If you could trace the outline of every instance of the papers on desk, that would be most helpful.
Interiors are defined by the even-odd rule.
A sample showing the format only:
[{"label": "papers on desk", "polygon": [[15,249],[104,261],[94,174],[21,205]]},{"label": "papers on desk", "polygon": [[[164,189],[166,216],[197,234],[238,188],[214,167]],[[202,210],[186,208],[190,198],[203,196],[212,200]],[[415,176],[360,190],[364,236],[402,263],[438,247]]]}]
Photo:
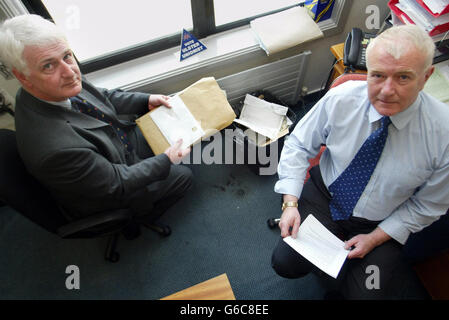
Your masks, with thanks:
[{"label": "papers on desk", "polygon": [[339,239],[326,228],[310,213],[300,226],[296,240],[290,236],[283,239],[284,241],[300,254],[326,273],[336,279],[346,258],[350,250],[344,250],[344,242]]},{"label": "papers on desk", "polygon": [[175,95],[168,100],[172,108],[160,107],[149,114],[159,128],[169,144],[172,146],[181,138],[183,139],[182,148],[186,148],[193,144],[205,134],[200,125],[193,116],[179,96]]},{"label": "papers on desk", "polygon": [[262,49],[269,55],[297,45],[307,41],[323,37],[323,33],[322,32],[316,23],[310,16],[305,8],[301,7],[295,7],[281,12],[256,19],[250,22],[251,28],[259,42]]},{"label": "papers on desk", "polygon": [[286,116],[288,108],[284,106],[268,102],[248,94],[247,94],[245,98],[243,107],[239,119],[235,119],[234,122],[238,123],[252,130],[253,132],[249,130],[246,132],[249,138],[257,145],[262,146],[266,144],[266,138],[270,138],[271,142],[276,140],[280,137],[288,132],[288,126],[292,124],[292,123]]},{"label": "papers on desk", "polygon": [[422,2],[435,14],[440,14],[448,5],[447,0],[423,0]]},{"label": "papers on desk", "polygon": [[445,24],[449,22],[449,15],[444,15],[437,17],[432,16],[429,12],[419,5],[416,1],[410,0],[400,0],[396,6],[404,12],[418,25],[424,28],[428,32],[432,31],[436,27],[440,25]]},{"label": "papers on desk", "polygon": [[427,81],[424,87],[423,91],[431,95],[437,99],[449,105],[449,93],[447,89],[449,86],[449,65],[447,61],[445,61],[435,65],[435,69],[431,77]]}]

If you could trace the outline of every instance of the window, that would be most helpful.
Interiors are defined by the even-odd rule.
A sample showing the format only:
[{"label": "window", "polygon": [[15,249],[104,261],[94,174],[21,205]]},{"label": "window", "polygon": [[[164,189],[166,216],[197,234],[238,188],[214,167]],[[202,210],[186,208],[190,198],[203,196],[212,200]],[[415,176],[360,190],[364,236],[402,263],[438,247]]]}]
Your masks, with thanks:
[{"label": "window", "polygon": [[216,27],[233,22],[257,16],[261,15],[268,12],[272,12],[299,4],[297,0],[275,0],[277,1],[269,0],[247,1],[237,0],[214,0],[215,18]]},{"label": "window", "polygon": [[87,73],[179,45],[183,28],[191,32],[199,38],[248,24],[254,18],[283,10],[304,2],[296,0],[168,0],[161,1],[125,0],[120,1],[100,0],[21,0],[29,11],[50,18],[64,30],[78,60],[83,73]]},{"label": "window", "polygon": [[80,63],[137,45],[178,34],[182,28],[193,29],[190,1],[182,0],[173,0],[157,1],[157,8],[154,1],[130,0],[123,1],[97,0],[41,0],[50,13],[55,23],[63,29]]}]

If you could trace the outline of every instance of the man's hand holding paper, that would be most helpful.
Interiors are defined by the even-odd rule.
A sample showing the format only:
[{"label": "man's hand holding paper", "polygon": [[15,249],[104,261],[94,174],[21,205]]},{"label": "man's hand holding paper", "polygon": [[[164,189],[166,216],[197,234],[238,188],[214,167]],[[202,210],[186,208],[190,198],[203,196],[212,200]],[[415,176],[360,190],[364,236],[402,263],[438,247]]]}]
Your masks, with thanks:
[{"label": "man's hand holding paper", "polygon": [[169,102],[170,97],[163,95],[156,94],[152,94],[149,96],[148,103],[148,107],[150,111],[154,109],[159,106],[164,106],[170,108],[172,107],[170,103]]},{"label": "man's hand holding paper", "polygon": [[191,149],[190,147],[186,148],[182,148],[183,141],[184,140],[180,139],[173,145],[166,149],[164,153],[165,153],[173,164],[179,164],[184,157],[190,153]]},{"label": "man's hand holding paper", "polygon": [[325,227],[311,214],[309,214],[301,225],[296,239],[290,236],[282,239],[301,255],[319,268],[331,276],[337,278],[339,272],[349,252],[345,247],[344,242],[339,239],[334,235]]},{"label": "man's hand holding paper", "polygon": [[185,148],[201,140],[201,139],[227,127],[235,118],[235,113],[227,100],[225,95],[218,85],[214,78],[208,77],[198,81],[176,95],[167,100],[162,96],[157,104],[149,103],[153,106],[161,104],[170,108],[157,108],[135,120],[154,153],[157,155],[165,152],[168,147],[174,145],[181,137]]},{"label": "man's hand holding paper", "polygon": [[205,134],[201,126],[191,114],[182,100],[178,95],[176,95],[167,100],[172,107],[168,109],[166,108],[160,108],[153,111],[150,115],[153,120],[157,125],[168,142],[169,142],[170,146],[174,146],[180,138],[183,141],[182,148],[186,148],[188,147],[200,139]]}]

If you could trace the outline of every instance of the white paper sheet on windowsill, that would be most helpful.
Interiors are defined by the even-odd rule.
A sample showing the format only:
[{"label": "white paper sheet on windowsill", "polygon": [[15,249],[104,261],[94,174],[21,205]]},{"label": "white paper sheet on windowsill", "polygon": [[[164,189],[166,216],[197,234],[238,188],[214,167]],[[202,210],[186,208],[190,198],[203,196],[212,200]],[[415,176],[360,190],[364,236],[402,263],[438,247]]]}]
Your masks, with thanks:
[{"label": "white paper sheet on windowsill", "polygon": [[158,108],[149,114],[168,142],[172,147],[181,137],[183,139],[182,148],[186,148],[193,144],[205,134],[199,123],[197,121],[193,116],[180,97],[176,95],[169,99],[169,102],[172,108],[168,108],[163,106]]},{"label": "white paper sheet on windowsill", "polygon": [[266,51],[267,55],[273,54],[280,51],[290,48],[305,42],[323,37],[323,33],[314,20],[310,16],[305,8],[301,7],[296,7],[253,20],[250,22],[251,28],[259,42],[262,49]]},{"label": "white paper sheet on windowsill", "polygon": [[335,278],[337,278],[339,272],[349,252],[349,250],[344,249],[344,242],[339,239],[334,235],[325,227],[310,213],[300,226],[296,240],[290,236],[283,239],[284,241],[300,254],[326,273]]}]

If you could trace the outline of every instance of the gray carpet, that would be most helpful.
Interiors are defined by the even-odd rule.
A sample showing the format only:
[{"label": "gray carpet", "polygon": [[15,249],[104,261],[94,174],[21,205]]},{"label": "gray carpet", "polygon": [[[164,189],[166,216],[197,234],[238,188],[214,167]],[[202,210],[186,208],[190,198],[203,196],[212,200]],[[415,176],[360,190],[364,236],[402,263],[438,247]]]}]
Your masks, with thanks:
[{"label": "gray carpet", "polygon": [[[172,227],[172,235],[164,239],[150,230],[143,229],[142,235],[133,241],[120,238],[118,249],[122,259],[117,263],[110,263],[103,260],[106,238],[63,240],[33,224],[8,207],[0,207],[0,299],[158,299],[223,273],[227,274],[237,299],[322,299],[324,291],[314,274],[298,280],[284,279],[275,274],[270,265],[271,253],[279,237],[278,229],[270,230],[265,223],[268,218],[279,215],[279,196],[272,191],[277,176],[257,176],[244,165],[190,165],[195,177],[194,185],[190,193],[169,210],[161,219]],[[65,271],[68,265],[77,265],[80,271],[80,290],[66,290],[65,282],[68,275]]]}]

